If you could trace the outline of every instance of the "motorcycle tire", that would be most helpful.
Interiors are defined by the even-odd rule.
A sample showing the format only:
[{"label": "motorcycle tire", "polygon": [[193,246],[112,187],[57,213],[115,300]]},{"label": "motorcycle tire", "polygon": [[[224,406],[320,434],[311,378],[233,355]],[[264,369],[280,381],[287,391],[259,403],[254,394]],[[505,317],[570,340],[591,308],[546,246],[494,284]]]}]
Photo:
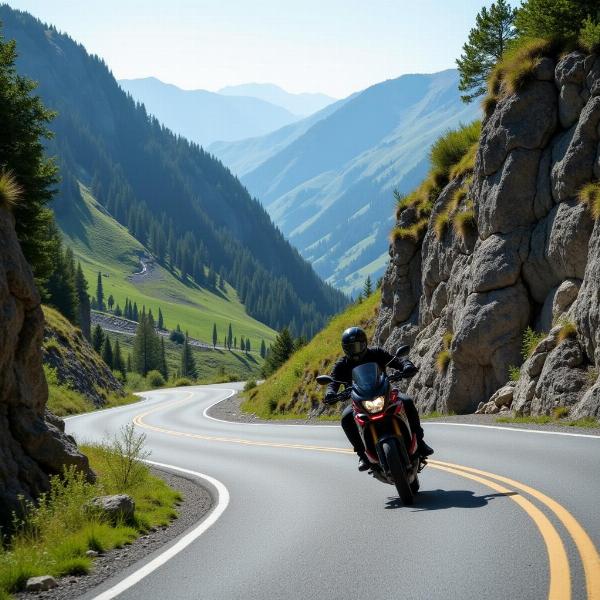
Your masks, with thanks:
[{"label": "motorcycle tire", "polygon": [[417,494],[420,488],[420,482],[418,476],[416,476],[414,480],[410,485],[411,491],[413,492],[413,496]]},{"label": "motorcycle tire", "polygon": [[412,505],[414,501],[413,492],[409,483],[406,468],[401,458],[396,444],[390,441],[384,441],[382,444],[382,449],[386,459],[387,464],[399,495],[404,505]]}]

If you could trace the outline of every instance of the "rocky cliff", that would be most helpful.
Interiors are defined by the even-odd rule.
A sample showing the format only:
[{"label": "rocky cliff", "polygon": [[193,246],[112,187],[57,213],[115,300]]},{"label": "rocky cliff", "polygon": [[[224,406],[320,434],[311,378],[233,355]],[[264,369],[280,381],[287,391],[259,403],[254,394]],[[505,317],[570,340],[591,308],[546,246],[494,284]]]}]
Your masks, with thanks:
[{"label": "rocky cliff", "polygon": [[[596,183],[600,178],[600,57],[572,53],[557,60],[547,57],[539,58],[528,82],[513,93],[501,83],[484,119],[474,167],[450,180],[434,201],[426,226],[415,236],[397,236],[390,247],[390,260],[382,286],[382,304],[374,341],[392,349],[400,343],[412,343],[412,357],[422,368],[407,389],[415,398],[421,410],[465,413],[485,409],[489,412],[512,409],[520,414],[549,414],[559,406],[575,417],[600,416],[600,243],[600,188]],[[523,335],[528,326],[541,334],[542,339],[522,366]],[[398,231],[405,231],[418,221],[417,208],[408,204],[398,214]],[[518,378],[488,403],[491,396],[508,383],[510,365],[521,366]]]},{"label": "rocky cliff", "polygon": [[19,508],[18,495],[30,500],[48,488],[48,474],[61,472],[64,465],[75,465],[92,478],[87,459],[78,450],[73,439],[64,434],[62,422],[45,409],[48,393],[43,371],[41,350],[44,327],[44,320],[38,296],[30,269],[24,258],[15,234],[13,217],[0,205],[0,526],[9,523],[12,511]]}]

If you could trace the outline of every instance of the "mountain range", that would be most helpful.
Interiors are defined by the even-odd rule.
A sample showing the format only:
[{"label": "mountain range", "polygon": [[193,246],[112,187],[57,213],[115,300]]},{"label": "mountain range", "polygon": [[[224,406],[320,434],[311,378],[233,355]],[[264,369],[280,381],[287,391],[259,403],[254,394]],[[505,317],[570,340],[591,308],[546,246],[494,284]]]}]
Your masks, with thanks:
[{"label": "mountain range", "polygon": [[331,105],[307,118],[263,136],[231,143],[215,143],[207,148],[237,174],[250,193],[260,200],[276,224],[322,277],[347,293],[357,293],[367,276],[376,277],[382,274],[388,255],[387,235],[392,225],[394,189],[406,194],[421,181],[427,172],[429,148],[441,132],[478,118],[479,107],[461,103],[457,87],[458,75],[454,69],[438,73],[406,75],[380,83]]},{"label": "mountain range", "polygon": [[[81,189],[85,188],[112,219],[124,226],[170,273],[191,288],[209,289],[216,297],[228,289],[243,303],[249,315],[275,329],[290,325],[296,334],[312,335],[347,302],[344,296],[323,282],[275,227],[264,209],[226,168],[196,144],[173,133],[122,90],[106,65],[66,35],[22,12],[0,4],[0,15],[4,38],[16,40],[18,51],[17,69],[19,73],[38,82],[37,92],[46,105],[58,114],[50,124],[55,136],[47,142],[48,153],[56,157],[62,180],[54,207],[59,225],[70,224],[68,239],[86,246],[88,234]],[[164,294],[174,303],[187,301],[176,298],[165,285]],[[198,318],[209,319],[208,308],[199,306]],[[95,265],[102,265],[103,255],[92,256]]]}]

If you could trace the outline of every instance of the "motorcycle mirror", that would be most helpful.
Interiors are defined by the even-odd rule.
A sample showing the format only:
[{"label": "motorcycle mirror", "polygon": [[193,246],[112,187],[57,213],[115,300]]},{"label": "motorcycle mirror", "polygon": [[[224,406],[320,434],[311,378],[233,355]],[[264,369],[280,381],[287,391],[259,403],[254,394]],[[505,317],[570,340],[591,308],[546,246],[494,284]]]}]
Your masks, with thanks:
[{"label": "motorcycle mirror", "polygon": [[316,380],[319,385],[327,385],[334,382],[333,378],[327,375],[320,375],[316,377]]},{"label": "motorcycle mirror", "polygon": [[408,345],[401,345],[396,351],[396,352],[395,356],[400,357],[404,356],[408,354],[410,350],[410,346]]}]

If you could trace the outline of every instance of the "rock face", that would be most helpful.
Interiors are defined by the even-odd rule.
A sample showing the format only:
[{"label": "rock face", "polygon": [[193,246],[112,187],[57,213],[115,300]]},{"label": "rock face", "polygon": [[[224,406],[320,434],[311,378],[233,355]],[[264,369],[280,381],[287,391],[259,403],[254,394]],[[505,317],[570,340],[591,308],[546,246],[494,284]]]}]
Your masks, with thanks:
[{"label": "rock face", "polygon": [[48,475],[62,472],[63,465],[75,465],[93,478],[86,457],[79,452],[72,438],[64,434],[62,422],[46,412],[47,387],[43,372],[41,347],[44,327],[44,321],[39,298],[30,269],[24,258],[15,234],[13,218],[4,208],[0,207],[0,526],[10,522],[12,511],[19,508],[18,495],[30,500],[48,488]]},{"label": "rock face", "polygon": [[[382,285],[382,303],[374,341],[392,350],[400,343],[412,344],[412,359],[422,367],[407,387],[422,411],[489,412],[512,409],[525,414],[549,414],[561,406],[577,417],[600,414],[600,381],[596,382],[600,359],[600,222],[594,222],[588,208],[576,199],[582,186],[600,178],[600,58],[572,52],[557,63],[544,57],[532,80],[517,93],[500,98],[493,112],[484,119],[473,176],[453,179],[436,199],[426,231],[417,242],[399,240],[390,246],[390,260]],[[452,226],[436,232],[435,221],[461,187],[464,191],[458,210],[472,204],[476,222],[470,233],[459,235]],[[522,367],[519,381],[506,388],[509,366],[521,366],[523,334],[527,327],[549,334]],[[410,215],[400,213],[398,226],[410,224]],[[436,360],[444,351],[451,359],[436,367]]]}]

